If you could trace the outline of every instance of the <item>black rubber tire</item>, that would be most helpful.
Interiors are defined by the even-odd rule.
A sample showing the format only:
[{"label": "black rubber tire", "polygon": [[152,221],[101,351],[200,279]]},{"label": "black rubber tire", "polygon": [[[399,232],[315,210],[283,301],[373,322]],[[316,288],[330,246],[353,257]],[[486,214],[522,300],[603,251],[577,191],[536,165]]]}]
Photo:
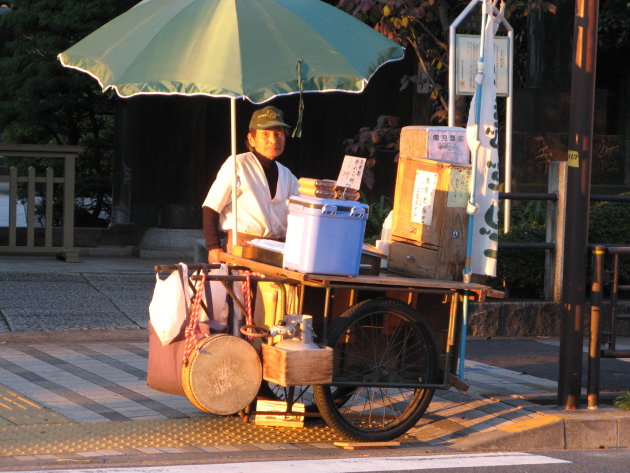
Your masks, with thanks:
[{"label": "black rubber tire", "polygon": [[[433,396],[434,389],[402,388],[386,388],[387,382],[416,383],[432,383],[436,374],[437,354],[432,333],[419,314],[408,305],[394,299],[370,299],[352,306],[334,320],[328,331],[327,344],[334,349],[333,384],[314,386],[315,399],[321,415],[328,424],[351,439],[363,441],[387,441],[399,437],[413,427],[426,410]],[[350,388],[342,387],[348,393],[344,396],[338,396],[340,386],[335,386],[335,381],[357,382]],[[381,387],[366,387],[364,382],[383,383]]]}]

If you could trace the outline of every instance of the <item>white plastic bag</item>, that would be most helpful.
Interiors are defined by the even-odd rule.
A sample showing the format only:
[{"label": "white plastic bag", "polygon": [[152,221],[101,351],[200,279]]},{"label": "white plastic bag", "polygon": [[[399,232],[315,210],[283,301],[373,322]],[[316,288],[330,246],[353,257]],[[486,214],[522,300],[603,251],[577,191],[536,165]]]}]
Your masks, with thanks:
[{"label": "white plastic bag", "polygon": [[[180,265],[180,271],[174,271],[164,280],[160,279],[158,274],[156,274],[156,282],[152,299],[150,303],[149,310],[151,324],[162,344],[167,345],[178,335],[187,316],[187,300],[182,281],[187,281],[187,269],[185,265]],[[183,270],[186,274],[179,274]]]}]

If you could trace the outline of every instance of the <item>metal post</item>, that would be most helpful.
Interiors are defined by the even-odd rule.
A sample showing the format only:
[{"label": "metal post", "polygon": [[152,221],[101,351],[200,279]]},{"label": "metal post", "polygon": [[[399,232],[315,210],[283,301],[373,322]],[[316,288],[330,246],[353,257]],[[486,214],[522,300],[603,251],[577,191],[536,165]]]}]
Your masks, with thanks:
[{"label": "metal post", "polygon": [[[508,72],[508,90],[506,99],[505,126],[505,143],[504,158],[505,156],[504,170],[505,174],[504,179],[504,190],[508,193],[512,191],[512,165],[513,131],[513,64],[514,30],[508,28],[509,50],[508,54],[510,65]],[[504,200],[504,220],[503,225],[504,233],[509,233],[511,224],[511,199]]]},{"label": "metal post", "polygon": [[76,154],[72,153],[68,153],[64,158],[64,176],[63,199],[63,248],[69,250],[74,248],[74,209],[75,187]]},{"label": "metal post", "polygon": [[609,332],[610,332],[608,344],[608,351],[616,351],[617,312],[618,286],[619,270],[619,254],[615,253],[613,257],[613,275],[611,292],[610,297],[610,315]]},{"label": "metal post", "polygon": [[567,161],[552,161],[549,168],[548,192],[557,194],[557,200],[548,201],[546,221],[546,242],[554,243],[555,247],[552,251],[547,251],[545,255],[545,300],[552,300],[556,302],[562,302],[562,281],[563,277],[566,210]]},{"label": "metal post", "polygon": [[563,290],[563,306],[561,328],[558,392],[558,404],[569,410],[580,407],[585,298],[588,225],[594,106],[597,41],[598,7],[598,0],[576,0],[574,28],[574,38],[568,153],[567,195]]},{"label": "metal post", "polygon": [[231,135],[231,159],[233,160],[232,193],[232,210],[234,221],[234,227],[232,233],[232,246],[234,249],[237,245],[238,237],[238,221],[237,188],[238,182],[236,158],[236,99],[231,96],[230,101],[231,119],[230,123]]},{"label": "metal post", "polygon": [[589,347],[588,370],[587,405],[589,409],[594,409],[598,408],[599,398],[600,369],[600,317],[603,298],[603,264],[605,248],[599,245],[593,249],[593,271],[591,289],[590,333]]},{"label": "metal post", "polygon": [[451,127],[455,126],[455,107],[456,73],[456,30],[459,25],[471,12],[481,0],[471,0],[467,6],[451,24],[449,28],[449,69],[448,122],[448,126]]},{"label": "metal post", "polygon": [[27,185],[27,248],[32,249],[35,245],[34,235],[35,225],[35,186],[36,174],[34,166],[29,166],[27,173],[28,178]]},{"label": "metal post", "polygon": [[467,332],[468,322],[469,292],[467,289],[463,297],[462,310],[462,320],[460,329],[461,331],[460,336],[459,359],[459,370],[458,375],[459,379],[463,381],[465,378],[465,365],[466,343]]}]

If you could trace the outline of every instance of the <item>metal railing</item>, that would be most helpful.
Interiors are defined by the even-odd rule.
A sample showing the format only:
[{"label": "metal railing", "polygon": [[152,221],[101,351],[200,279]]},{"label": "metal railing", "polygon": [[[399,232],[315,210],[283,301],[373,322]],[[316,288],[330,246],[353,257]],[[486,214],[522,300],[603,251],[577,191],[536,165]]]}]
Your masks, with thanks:
[{"label": "metal railing", "polygon": [[[58,254],[68,262],[75,262],[79,260],[78,251],[74,246],[74,215],[75,171],[76,156],[83,150],[80,146],[35,145],[23,144],[0,144],[0,156],[14,158],[63,159],[63,175],[56,177],[52,167],[46,167],[44,175],[38,175],[35,166],[29,166],[25,175],[20,175],[16,166],[9,166],[5,173],[0,174],[0,196],[5,200],[8,211],[8,224],[6,228],[6,237],[0,246],[0,253],[11,254]],[[56,185],[62,185],[62,204],[61,245],[57,244],[54,237],[53,212],[54,191]],[[21,202],[25,198],[25,239],[18,240],[18,209]],[[35,236],[41,232],[37,225],[35,209],[38,204],[43,205],[43,242]],[[20,196],[19,186],[26,186],[26,196]],[[37,192],[42,187],[44,192]]]},{"label": "metal railing", "polygon": [[[550,192],[546,193],[527,193],[505,192],[499,193],[499,198],[506,200],[543,200],[548,202],[546,226],[546,237],[544,242],[499,242],[498,249],[538,249],[545,250],[545,299],[560,302],[562,295],[562,280],[564,264],[564,247],[566,184],[566,162],[555,162],[559,167],[550,169],[548,188]],[[612,202],[630,202],[630,196],[595,194],[591,194],[590,201],[595,202],[607,201]]]},{"label": "metal railing", "polygon": [[[619,314],[618,293],[622,291],[630,291],[630,285],[619,285],[619,262],[620,256],[630,256],[630,245],[596,245],[593,249],[593,267],[591,287],[590,334],[589,342],[587,402],[589,408],[597,408],[599,403],[600,369],[601,358],[630,358],[630,350],[618,350],[616,346],[617,326],[617,321],[623,319],[630,319],[630,314]],[[610,308],[608,312],[608,320],[606,324],[606,332],[602,331],[603,309],[605,278],[604,266],[606,253],[612,256],[612,278],[610,282]],[[602,344],[608,344],[608,349],[602,349]],[[607,340],[603,341],[601,335],[606,335]]]}]

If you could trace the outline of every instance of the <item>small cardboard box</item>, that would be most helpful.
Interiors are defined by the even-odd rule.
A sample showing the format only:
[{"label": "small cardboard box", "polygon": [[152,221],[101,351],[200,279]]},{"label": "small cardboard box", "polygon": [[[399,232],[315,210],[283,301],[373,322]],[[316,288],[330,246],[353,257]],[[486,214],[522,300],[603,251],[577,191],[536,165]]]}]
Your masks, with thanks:
[{"label": "small cardboard box", "polygon": [[430,126],[408,126],[402,128],[400,140],[400,156],[408,158],[423,158],[447,162],[454,164],[465,165],[470,163],[469,152],[466,139],[466,129],[458,127]]},{"label": "small cardboard box", "polygon": [[284,386],[312,385],[321,384],[330,384],[332,380],[333,348],[327,347],[319,349],[298,351],[279,348],[264,343],[262,347],[263,365],[263,379]]}]

